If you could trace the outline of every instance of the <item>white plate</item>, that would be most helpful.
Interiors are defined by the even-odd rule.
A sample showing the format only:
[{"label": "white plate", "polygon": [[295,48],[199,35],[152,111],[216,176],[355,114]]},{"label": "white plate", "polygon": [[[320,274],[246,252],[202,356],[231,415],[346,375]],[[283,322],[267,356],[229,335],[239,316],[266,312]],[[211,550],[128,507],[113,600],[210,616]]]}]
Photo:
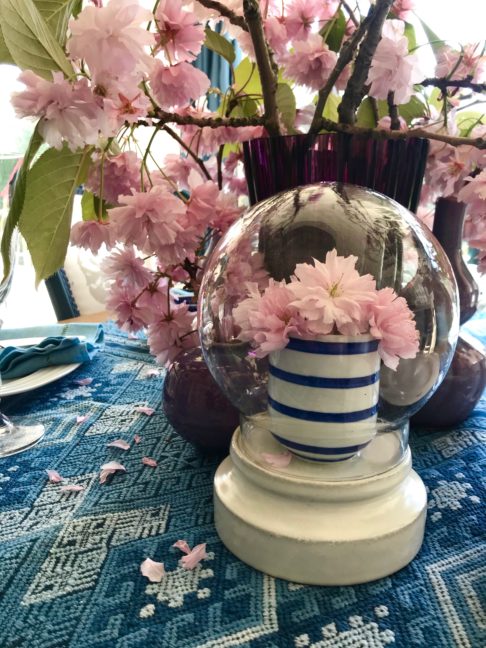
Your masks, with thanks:
[{"label": "white plate", "polygon": [[5,397],[29,391],[45,385],[57,380],[69,374],[79,367],[81,363],[74,363],[76,364],[61,365],[43,368],[29,375],[20,378],[8,380],[4,380],[0,386],[0,397]]}]

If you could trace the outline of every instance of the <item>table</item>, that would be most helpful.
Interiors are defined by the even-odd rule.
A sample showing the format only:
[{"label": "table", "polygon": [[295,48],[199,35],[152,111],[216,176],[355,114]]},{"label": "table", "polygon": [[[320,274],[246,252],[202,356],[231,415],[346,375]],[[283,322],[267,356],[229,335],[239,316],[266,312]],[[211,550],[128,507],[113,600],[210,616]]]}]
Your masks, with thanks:
[{"label": "table", "polygon": [[[33,450],[0,460],[0,646],[7,648],[169,647],[175,648],[247,646],[253,648],[380,648],[384,647],[475,648],[486,646],[485,481],[486,399],[482,400],[471,418],[457,429],[440,432],[413,432],[411,442],[415,466],[429,489],[429,509],[424,546],[416,560],[393,576],[366,585],[332,588],[304,586],[268,577],[243,564],[225,549],[214,530],[212,514],[212,477],[221,458],[202,454],[175,434],[159,406],[163,376],[148,376],[155,365],[142,340],[129,339],[108,323],[105,351],[60,381],[24,395],[12,396],[1,405],[18,423],[33,418],[47,426],[47,434]],[[209,557],[192,572],[177,567],[181,553],[171,545],[180,538],[192,545],[207,541]],[[168,573],[163,582],[151,584],[138,570],[145,557],[164,562]],[[60,492],[59,484],[49,483],[45,469],[56,469],[70,483],[86,486],[82,492]],[[114,475],[109,483],[99,484],[99,466],[110,460],[120,461],[128,471]],[[126,452],[105,445],[118,437],[131,442],[136,433],[142,438]],[[155,469],[141,464],[143,455],[157,459],[159,465]],[[141,404],[156,409],[152,417],[134,410]],[[77,379],[94,378],[90,385],[77,385]],[[83,423],[76,423],[78,414],[89,416]]]}]

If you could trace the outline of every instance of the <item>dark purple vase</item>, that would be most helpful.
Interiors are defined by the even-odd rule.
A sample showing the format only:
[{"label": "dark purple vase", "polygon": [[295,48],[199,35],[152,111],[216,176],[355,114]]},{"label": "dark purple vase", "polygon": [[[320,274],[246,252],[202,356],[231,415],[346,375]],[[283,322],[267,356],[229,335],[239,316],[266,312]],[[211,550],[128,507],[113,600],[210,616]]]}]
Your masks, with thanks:
[{"label": "dark purple vase", "polygon": [[163,408],[170,423],[179,435],[203,450],[211,452],[227,452],[232,435],[239,423],[239,412],[223,394],[211,375],[203,358],[200,348],[194,348],[180,353],[169,367],[164,381],[163,392]]},{"label": "dark purple vase", "polygon": [[[486,358],[482,350],[482,345],[473,338],[460,334],[451,365],[445,378],[436,392],[426,404],[411,420],[414,425],[429,427],[451,427],[465,420],[473,410],[480,398],[486,385]],[[479,293],[478,287],[464,261],[461,250],[463,227],[466,205],[451,198],[440,198],[437,202],[434,220],[433,233],[442,245],[450,260],[458,285],[460,301],[460,324],[466,323],[476,311]]]},{"label": "dark purple vase", "polygon": [[287,189],[322,181],[332,181],[345,182],[373,189],[388,196],[415,213],[418,203],[427,159],[428,141],[417,137],[406,140],[376,140],[364,137],[335,133],[327,133],[315,136],[297,135],[256,139],[244,143],[245,173],[248,185],[250,201],[253,204]]}]

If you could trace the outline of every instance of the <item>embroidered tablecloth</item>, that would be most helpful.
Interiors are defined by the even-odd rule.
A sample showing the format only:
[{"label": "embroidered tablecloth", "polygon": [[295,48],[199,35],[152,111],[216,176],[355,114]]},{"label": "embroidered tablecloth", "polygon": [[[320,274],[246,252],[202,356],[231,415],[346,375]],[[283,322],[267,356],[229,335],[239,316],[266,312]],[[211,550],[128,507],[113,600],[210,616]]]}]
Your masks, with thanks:
[{"label": "embroidered tablecloth", "polygon": [[[213,528],[212,477],[221,458],[207,457],[175,435],[160,408],[163,375],[153,377],[154,362],[142,341],[129,339],[108,325],[105,351],[65,378],[30,393],[11,397],[3,401],[4,410],[19,423],[32,418],[45,424],[48,433],[34,449],[0,460],[0,646],[7,648],[169,647],[175,648],[247,646],[253,648],[322,648],[443,647],[480,648],[486,646],[485,440],[486,400],[482,400],[469,420],[456,429],[443,432],[413,432],[411,438],[414,466],[428,487],[429,507],[424,545],[415,561],[395,575],[369,584],[351,587],[322,587],[304,586],[269,577],[243,564],[225,549]],[[181,553],[171,545],[180,538],[192,545],[207,542],[209,556],[191,572],[177,566]],[[164,562],[168,576],[160,583],[150,583],[140,572],[140,563],[147,557]],[[122,462],[128,472],[115,474],[109,483],[99,484],[99,466],[113,460]],[[61,492],[59,485],[48,481],[45,469],[55,469],[70,483],[86,487],[80,492]],[[142,438],[127,451],[105,446],[119,437],[131,442],[136,433]],[[144,455],[158,460],[156,469],[140,463]],[[155,408],[152,417],[135,409],[137,405]],[[82,378],[93,378],[91,384],[77,384]]]}]

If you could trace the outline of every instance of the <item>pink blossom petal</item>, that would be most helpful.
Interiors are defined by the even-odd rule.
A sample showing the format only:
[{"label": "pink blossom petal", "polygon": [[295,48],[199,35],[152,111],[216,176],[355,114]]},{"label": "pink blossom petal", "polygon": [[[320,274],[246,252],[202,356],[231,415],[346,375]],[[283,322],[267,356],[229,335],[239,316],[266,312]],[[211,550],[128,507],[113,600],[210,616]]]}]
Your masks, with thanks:
[{"label": "pink blossom petal", "polygon": [[136,434],[135,434],[133,438],[133,440],[135,444],[139,444],[140,443],[142,439],[140,435]]},{"label": "pink blossom petal", "polygon": [[126,451],[130,449],[130,444],[129,444],[125,441],[121,439],[118,439],[114,441],[107,444],[107,447],[113,447],[121,449]]},{"label": "pink blossom petal", "polygon": [[164,563],[156,562],[147,557],[140,565],[140,570],[143,576],[145,576],[151,582],[160,583],[166,574],[164,566]]},{"label": "pink blossom petal", "polygon": [[186,554],[190,554],[191,550],[188,544],[185,540],[177,540],[172,546],[179,549]]},{"label": "pink blossom petal", "polygon": [[89,415],[78,415],[76,419],[76,423],[79,424],[80,424],[86,421],[89,417]]},{"label": "pink blossom petal", "polygon": [[160,371],[157,369],[151,369],[147,371],[146,376],[149,377],[157,377],[160,375]]},{"label": "pink blossom petal", "polygon": [[142,462],[143,464],[154,468],[158,466],[157,461],[151,458],[147,457],[143,457],[142,460]]},{"label": "pink blossom petal", "polygon": [[124,466],[118,462],[113,461],[105,464],[101,466],[100,473],[100,483],[102,484],[106,482],[108,476],[115,473],[117,471],[122,471],[127,472]]},{"label": "pink blossom petal", "polygon": [[182,558],[180,562],[184,569],[191,570],[195,568],[199,563],[203,559],[207,558],[206,547],[206,543],[202,543],[194,547],[190,553]]},{"label": "pink blossom petal", "polygon": [[59,473],[55,470],[47,469],[46,472],[47,473],[49,482],[54,483],[58,483],[62,481],[63,479]]},{"label": "pink blossom petal", "polygon": [[283,453],[274,454],[272,453],[261,453],[262,459],[268,464],[272,466],[282,468],[288,466],[291,460],[292,456],[288,451]]},{"label": "pink blossom petal", "polygon": [[90,385],[93,381],[93,378],[82,378],[84,379],[79,379],[74,381],[77,385],[84,386]]},{"label": "pink blossom petal", "polygon": [[77,492],[85,490],[85,486],[71,484],[73,485],[69,485],[61,486],[59,490],[65,492]]},{"label": "pink blossom petal", "polygon": [[150,416],[154,414],[155,410],[152,408],[145,406],[134,407],[134,411],[145,414],[148,416]]}]

